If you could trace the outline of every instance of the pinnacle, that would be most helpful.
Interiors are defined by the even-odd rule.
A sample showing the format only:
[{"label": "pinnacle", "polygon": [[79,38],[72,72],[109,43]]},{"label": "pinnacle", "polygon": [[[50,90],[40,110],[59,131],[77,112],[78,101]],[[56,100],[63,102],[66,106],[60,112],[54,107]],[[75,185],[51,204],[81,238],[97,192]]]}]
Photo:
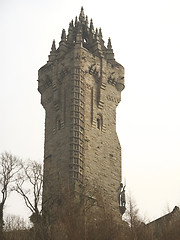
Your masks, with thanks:
[{"label": "pinnacle", "polygon": [[109,49],[112,49],[111,39],[109,37],[108,42],[107,48]]},{"label": "pinnacle", "polygon": [[80,14],[83,15],[84,15],[84,9],[82,5]]},{"label": "pinnacle", "polygon": [[96,27],[96,31],[95,35],[96,39],[99,39],[99,35],[98,30]]},{"label": "pinnacle", "polygon": [[52,48],[51,46],[51,51],[56,51],[55,39],[54,41],[53,39]]},{"label": "pinnacle", "polygon": [[103,29],[99,28],[99,37],[103,38],[102,37],[102,30]]},{"label": "pinnacle", "polygon": [[73,27],[73,19],[69,24],[68,33],[72,31]]},{"label": "pinnacle", "polygon": [[76,15],[75,20],[75,28],[77,25],[77,21],[78,23],[77,17]]},{"label": "pinnacle", "polygon": [[66,33],[65,29],[62,30],[61,41],[64,42],[66,41]]},{"label": "pinnacle", "polygon": [[86,25],[87,27],[89,23],[88,20],[88,16],[86,14],[86,21],[85,19]]},{"label": "pinnacle", "polygon": [[69,24],[69,26],[73,27],[73,19]]},{"label": "pinnacle", "polygon": [[85,16],[83,7],[81,7],[81,11],[79,16],[79,20],[82,21],[86,20],[85,19]]},{"label": "pinnacle", "polygon": [[90,24],[90,29],[92,33],[94,31],[94,27],[92,18],[91,17]]}]

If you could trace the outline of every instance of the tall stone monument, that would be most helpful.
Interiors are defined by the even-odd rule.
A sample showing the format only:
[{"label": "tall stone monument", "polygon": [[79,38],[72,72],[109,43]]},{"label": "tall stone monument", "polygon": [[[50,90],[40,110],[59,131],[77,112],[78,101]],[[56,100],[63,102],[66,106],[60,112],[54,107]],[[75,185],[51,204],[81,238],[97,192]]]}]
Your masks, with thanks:
[{"label": "tall stone monument", "polygon": [[88,198],[92,198],[95,203],[97,201],[95,192],[99,192],[102,201],[107,204],[111,212],[112,216],[119,216],[118,188],[121,182],[121,148],[116,131],[116,109],[121,99],[121,92],[124,88],[124,67],[115,60],[110,37],[106,48],[103,38],[101,29],[94,29],[93,20],[88,21],[88,17],[85,15],[82,7],[79,17],[71,21],[67,33],[63,28],[60,42],[57,48],[53,40],[48,62],[38,70],[38,89],[41,95],[41,103],[45,110],[45,133],[44,156],[44,177],[43,200],[43,211],[55,216],[58,209],[62,207],[63,197],[62,190],[71,188],[74,192],[79,192],[83,187],[83,193]]}]

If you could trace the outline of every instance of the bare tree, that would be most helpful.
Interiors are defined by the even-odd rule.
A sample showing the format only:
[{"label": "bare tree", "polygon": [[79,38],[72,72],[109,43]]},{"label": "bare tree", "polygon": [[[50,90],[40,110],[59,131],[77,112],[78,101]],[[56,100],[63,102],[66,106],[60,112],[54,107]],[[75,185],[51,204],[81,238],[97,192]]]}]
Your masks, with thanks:
[{"label": "bare tree", "polygon": [[25,220],[24,218],[16,215],[7,215],[4,220],[4,231],[7,232],[8,232],[16,230],[28,230],[30,229],[32,224],[31,225],[30,221]]},{"label": "bare tree", "polygon": [[15,178],[21,167],[20,164],[20,159],[7,152],[5,152],[0,155],[0,192],[1,196],[0,205],[0,233],[2,236],[3,224],[3,213],[4,207],[8,194],[11,190],[11,185],[15,180]]},{"label": "bare tree", "polygon": [[22,167],[21,171],[18,175],[18,178],[16,179],[15,186],[13,189],[14,190],[22,196],[26,205],[30,210],[32,214],[30,218],[31,220],[34,224],[40,220],[41,214],[42,191],[43,179],[43,171],[42,164],[37,162],[38,161],[32,161],[30,160],[26,163],[22,163]]},{"label": "bare tree", "polygon": [[127,202],[126,200],[127,206],[126,204],[127,208],[126,211],[123,217],[123,220],[127,222],[129,226],[129,238],[127,239],[137,240],[141,239],[143,237],[144,233],[145,220],[141,218],[140,213],[139,215],[139,210],[134,199],[133,198],[131,194],[130,193],[127,197]]},{"label": "bare tree", "polygon": [[13,215],[8,215],[4,220],[4,232],[3,232],[5,240],[35,240],[33,232],[31,230],[32,225],[30,222],[19,216]]}]

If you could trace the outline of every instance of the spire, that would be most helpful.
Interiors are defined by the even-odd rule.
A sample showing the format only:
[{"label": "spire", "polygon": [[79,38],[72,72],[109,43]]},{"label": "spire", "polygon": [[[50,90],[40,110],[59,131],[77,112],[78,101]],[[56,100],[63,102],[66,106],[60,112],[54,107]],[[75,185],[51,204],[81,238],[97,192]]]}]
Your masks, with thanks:
[{"label": "spire", "polygon": [[68,50],[67,45],[67,41],[65,28],[64,30],[63,28],[61,36],[61,40],[59,44],[58,53],[59,51],[59,56],[65,54],[63,53],[67,52],[67,48]]},{"label": "spire", "polygon": [[68,33],[67,37],[67,41],[68,43],[72,43],[73,41],[73,19],[69,24]]},{"label": "spire", "polygon": [[73,20],[72,20],[69,25],[69,26],[73,27]]},{"label": "spire", "polygon": [[103,29],[99,28],[99,37],[101,40],[103,36],[102,35],[102,30]]},{"label": "spire", "polygon": [[98,29],[96,27],[95,39],[98,40],[99,40],[99,36]]},{"label": "spire", "polygon": [[112,47],[111,40],[109,37],[108,41],[106,53],[106,58],[108,62],[113,63],[115,61],[114,56],[113,50]]},{"label": "spire", "polygon": [[88,16],[86,14],[86,18],[85,23],[88,28],[89,21],[88,20]]},{"label": "spire", "polygon": [[66,42],[66,32],[64,28],[62,31],[61,40],[61,42]]},{"label": "spire", "polygon": [[101,47],[103,51],[104,54],[106,51],[106,47],[104,46],[104,42],[102,33],[102,29],[100,27],[99,30],[99,42],[100,40]]},{"label": "spire", "polygon": [[56,49],[55,40],[53,40],[53,41],[50,53],[48,62],[52,62],[56,57]]},{"label": "spire", "polygon": [[93,34],[94,30],[94,27],[92,18],[91,17],[90,24],[90,30]]},{"label": "spire", "polygon": [[81,11],[79,17],[79,19],[82,23],[85,19],[85,16],[83,7],[81,7]]},{"label": "spire", "polygon": [[51,52],[57,51],[56,50],[55,39],[54,41],[53,39],[52,47],[51,48]]},{"label": "spire", "polygon": [[75,28],[77,25],[77,15],[75,18]]},{"label": "spire", "polygon": [[112,49],[111,39],[109,37],[108,42],[107,48],[110,50]]}]

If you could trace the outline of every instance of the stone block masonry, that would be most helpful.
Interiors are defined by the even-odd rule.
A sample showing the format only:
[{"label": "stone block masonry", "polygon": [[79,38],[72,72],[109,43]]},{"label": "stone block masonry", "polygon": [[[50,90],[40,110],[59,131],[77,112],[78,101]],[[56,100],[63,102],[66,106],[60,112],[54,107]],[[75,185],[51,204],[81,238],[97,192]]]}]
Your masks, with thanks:
[{"label": "stone block masonry", "polygon": [[[74,191],[81,191],[82,186],[85,186],[85,194],[88,199],[90,192],[97,188],[101,195],[104,203],[108,205],[109,210],[114,217],[120,217],[117,193],[121,180],[121,149],[116,130],[116,109],[121,99],[121,92],[124,88],[124,67],[115,61],[110,38],[107,47],[105,47],[101,29],[94,30],[93,21],[88,22],[88,17],[84,15],[84,11],[82,7],[79,17],[75,19],[75,22],[71,21],[69,25],[68,33],[63,29],[58,49],[54,40],[53,42],[48,62],[38,71],[38,89],[41,94],[41,102],[46,112],[45,127],[44,166],[43,212],[48,212],[56,218],[57,209],[61,208],[62,196],[62,189],[69,184]],[[95,194],[93,198],[98,201]]]}]

